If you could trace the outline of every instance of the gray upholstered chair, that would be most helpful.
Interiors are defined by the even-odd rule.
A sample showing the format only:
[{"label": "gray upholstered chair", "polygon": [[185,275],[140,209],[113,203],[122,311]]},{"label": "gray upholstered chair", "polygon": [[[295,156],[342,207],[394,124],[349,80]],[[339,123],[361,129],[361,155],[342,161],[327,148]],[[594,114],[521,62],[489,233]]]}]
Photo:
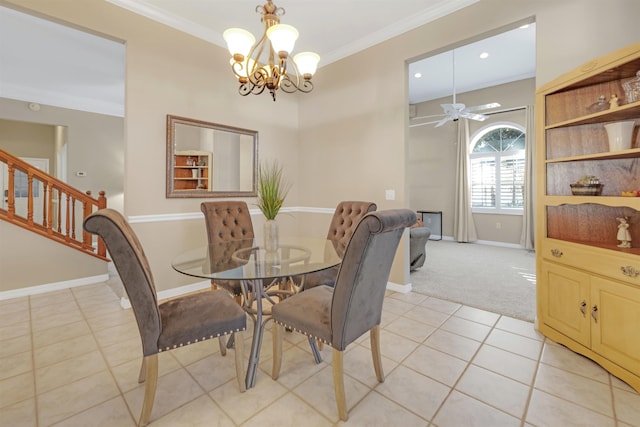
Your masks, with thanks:
[{"label": "gray upholstered chair", "polygon": [[[211,202],[201,202],[201,210],[204,215],[207,234],[209,244],[214,244],[228,241],[254,238],[254,233],[251,216],[246,202],[240,201],[211,201]],[[213,289],[217,286],[227,290],[238,299],[242,294],[240,282],[237,280],[221,280],[217,279],[211,281]]]},{"label": "gray upholstered chair", "polygon": [[158,304],[154,282],[148,262],[140,242],[131,227],[120,213],[111,209],[101,209],[89,216],[84,222],[85,230],[101,237],[118,272],[130,301],[142,340],[143,359],[138,382],[146,382],[144,400],[138,425],[143,426],[148,423],[153,406],[158,378],[158,353],[212,338],[235,333],[236,373],[240,391],[245,391],[245,384],[243,362],[243,332],[246,328],[246,314],[227,292],[222,290],[201,292],[180,297]]},{"label": "gray upholstered chair", "polygon": [[370,331],[371,346],[374,368],[379,382],[385,381],[381,362],[379,332],[383,301],[392,263],[400,240],[405,228],[416,222],[416,214],[407,208],[369,213],[362,218],[347,245],[334,288],[324,285],[318,286],[290,297],[272,307],[273,329],[273,362],[272,379],[278,379],[280,371],[282,358],[282,340],[283,328],[290,328],[332,346],[333,350],[333,373],[335,393],[340,420],[348,420],[343,375],[343,350],[365,332]]},{"label": "gray upholstered chair", "polygon": [[410,229],[410,271],[415,271],[423,266],[426,258],[426,246],[431,234],[431,230],[427,227],[415,227]]},{"label": "gray upholstered chair", "polygon": [[[342,256],[351,236],[357,225],[364,215],[377,209],[377,205],[373,202],[359,201],[341,201],[337,206],[334,212],[326,238],[332,241],[338,254]],[[304,289],[310,289],[317,286],[322,285],[334,286],[339,267],[337,266],[332,268],[309,274],[304,277]],[[295,283],[299,283],[303,278],[294,278]]]}]

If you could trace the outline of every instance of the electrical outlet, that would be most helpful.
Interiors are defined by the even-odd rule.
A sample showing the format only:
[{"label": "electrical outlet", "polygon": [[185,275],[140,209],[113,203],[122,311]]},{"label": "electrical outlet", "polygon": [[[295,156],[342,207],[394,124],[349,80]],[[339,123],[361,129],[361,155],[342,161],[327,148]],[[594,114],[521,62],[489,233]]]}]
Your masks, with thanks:
[{"label": "electrical outlet", "polygon": [[501,229],[501,224],[500,222],[496,222],[496,229]]},{"label": "electrical outlet", "polygon": [[386,200],[395,200],[395,190],[391,189],[389,189],[385,191],[385,196]]}]

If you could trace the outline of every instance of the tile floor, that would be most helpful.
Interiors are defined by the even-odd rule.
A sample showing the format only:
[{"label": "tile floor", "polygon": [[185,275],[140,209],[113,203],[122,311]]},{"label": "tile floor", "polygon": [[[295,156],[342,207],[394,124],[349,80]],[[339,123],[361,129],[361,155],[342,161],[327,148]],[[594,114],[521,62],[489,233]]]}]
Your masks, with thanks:
[{"label": "tile floor", "polygon": [[[347,423],[339,422],[335,405],[330,364],[331,350],[326,346],[322,351],[325,362],[315,365],[306,340],[298,334],[287,334],[280,380],[270,380],[271,335],[266,333],[256,387],[241,395],[234,377],[233,354],[221,358],[216,341],[207,341],[160,355],[160,377],[151,426],[357,426],[599,426],[640,426],[640,395],[591,361],[543,338],[526,322],[415,293],[403,294],[389,292],[385,300],[381,338],[386,381],[378,385],[371,362],[368,335],[351,345],[345,355],[345,385],[350,418]],[[137,329],[131,310],[121,310],[118,298],[107,284],[100,284],[0,302],[0,426],[134,426],[141,407],[143,388],[137,381],[141,352]]]}]

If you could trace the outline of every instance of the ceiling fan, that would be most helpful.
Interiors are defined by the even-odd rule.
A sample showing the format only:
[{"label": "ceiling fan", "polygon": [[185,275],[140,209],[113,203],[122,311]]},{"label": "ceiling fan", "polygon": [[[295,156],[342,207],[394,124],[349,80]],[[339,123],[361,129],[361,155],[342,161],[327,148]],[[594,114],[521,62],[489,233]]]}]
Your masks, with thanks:
[{"label": "ceiling fan", "polygon": [[484,121],[487,117],[486,115],[476,113],[476,112],[499,107],[502,105],[495,102],[470,107],[466,107],[465,104],[456,102],[455,71],[455,50],[452,51],[453,57],[453,102],[449,104],[440,104],[445,114],[422,116],[413,118],[413,120],[418,120],[438,117],[442,117],[436,120],[410,125],[411,126],[419,126],[437,123],[435,127],[439,127],[450,121],[456,121],[460,118],[466,118],[479,121]]}]

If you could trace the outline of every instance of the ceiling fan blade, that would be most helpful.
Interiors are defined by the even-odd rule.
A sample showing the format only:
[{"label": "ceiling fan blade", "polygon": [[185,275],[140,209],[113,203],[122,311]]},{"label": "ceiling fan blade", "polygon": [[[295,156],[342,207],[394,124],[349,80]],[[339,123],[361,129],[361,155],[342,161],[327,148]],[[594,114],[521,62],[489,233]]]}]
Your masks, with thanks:
[{"label": "ceiling fan blade", "polygon": [[[438,123],[442,120],[434,120],[436,121],[432,121],[420,123],[413,123],[408,126],[409,128],[414,127],[416,127]],[[448,121],[448,118],[447,119]]]},{"label": "ceiling fan blade", "polygon": [[413,120],[420,120],[428,118],[437,117],[442,117],[446,115],[447,114],[436,114],[438,115],[434,115],[418,116],[410,119]]},{"label": "ceiling fan blade", "polygon": [[435,127],[439,127],[443,125],[449,121],[454,120],[450,117],[447,117],[443,119],[439,121],[438,121]]},{"label": "ceiling fan blade", "polygon": [[480,114],[469,113],[468,110],[460,113],[460,116],[463,117],[474,120],[478,121],[482,121],[486,120],[487,116]]},{"label": "ceiling fan blade", "polygon": [[466,108],[465,111],[470,112],[474,111],[478,111],[488,109],[496,108],[501,106],[501,104],[497,103],[493,102],[495,103],[491,103],[480,105],[474,106]]},{"label": "ceiling fan blade", "polygon": [[450,115],[457,114],[457,113],[465,108],[465,104],[457,103],[453,103],[455,104],[441,104],[441,106],[446,114]]}]

